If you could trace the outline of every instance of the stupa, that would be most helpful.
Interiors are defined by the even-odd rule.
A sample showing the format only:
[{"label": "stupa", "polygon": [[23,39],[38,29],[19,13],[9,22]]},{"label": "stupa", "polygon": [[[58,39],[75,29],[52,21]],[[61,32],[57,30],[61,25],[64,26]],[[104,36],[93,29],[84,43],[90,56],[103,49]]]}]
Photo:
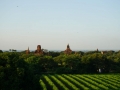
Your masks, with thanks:
[{"label": "stupa", "polygon": [[43,50],[41,49],[41,45],[37,45],[37,50],[35,50],[35,54],[41,55],[42,53],[43,55]]},{"label": "stupa", "polygon": [[67,48],[64,52],[66,53],[64,54],[68,54],[68,55],[72,53],[72,49],[71,51],[70,47],[68,43]]},{"label": "stupa", "polygon": [[30,53],[29,46],[27,50],[26,49],[26,54],[29,54]]}]

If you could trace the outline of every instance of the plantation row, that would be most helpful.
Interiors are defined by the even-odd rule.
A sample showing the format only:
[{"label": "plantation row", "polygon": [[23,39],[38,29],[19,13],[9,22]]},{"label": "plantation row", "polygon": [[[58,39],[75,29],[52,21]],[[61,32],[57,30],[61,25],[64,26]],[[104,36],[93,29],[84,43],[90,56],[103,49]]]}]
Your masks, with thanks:
[{"label": "plantation row", "polygon": [[42,75],[42,76],[39,82],[40,82],[40,85],[43,90],[120,90],[120,74],[115,75],[111,74],[104,75],[100,74],[101,75],[85,75],[73,74],[75,75],[71,74],[63,74],[59,75],[59,74],[52,75],[48,74],[50,75]]}]

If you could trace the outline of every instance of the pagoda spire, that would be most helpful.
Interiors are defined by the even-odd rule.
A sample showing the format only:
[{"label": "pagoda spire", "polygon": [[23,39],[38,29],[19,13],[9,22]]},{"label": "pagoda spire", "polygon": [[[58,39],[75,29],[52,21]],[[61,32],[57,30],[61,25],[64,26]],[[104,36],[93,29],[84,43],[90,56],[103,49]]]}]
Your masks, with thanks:
[{"label": "pagoda spire", "polygon": [[68,42],[67,48],[71,48],[70,47]]},{"label": "pagoda spire", "polygon": [[28,50],[29,52],[29,48],[28,46]]},{"label": "pagoda spire", "polygon": [[67,48],[64,52],[66,53],[64,54],[68,54],[68,55],[72,53],[72,49],[71,51],[70,47],[68,43]]},{"label": "pagoda spire", "polygon": [[30,53],[29,46],[27,50],[26,49],[26,54],[29,54]]}]

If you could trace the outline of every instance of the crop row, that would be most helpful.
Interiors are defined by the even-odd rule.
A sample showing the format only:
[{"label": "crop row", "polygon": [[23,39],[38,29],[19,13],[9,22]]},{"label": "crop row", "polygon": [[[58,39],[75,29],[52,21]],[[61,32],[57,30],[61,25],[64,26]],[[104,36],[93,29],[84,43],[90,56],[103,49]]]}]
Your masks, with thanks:
[{"label": "crop row", "polygon": [[60,74],[57,74],[53,75],[42,75],[42,78],[41,76],[39,83],[40,81],[40,85],[43,90],[111,90],[109,89],[114,90],[119,90],[120,88],[120,81],[118,80],[119,76],[111,75],[86,75],[72,74],[74,75],[70,74],[64,74],[58,75]]}]

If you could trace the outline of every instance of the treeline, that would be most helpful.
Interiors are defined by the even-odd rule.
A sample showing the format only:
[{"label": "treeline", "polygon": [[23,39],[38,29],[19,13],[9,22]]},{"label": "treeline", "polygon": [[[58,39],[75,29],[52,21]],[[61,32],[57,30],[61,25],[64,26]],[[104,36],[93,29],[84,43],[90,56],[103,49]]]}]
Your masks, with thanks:
[{"label": "treeline", "polygon": [[0,90],[39,90],[40,88],[39,82],[38,82],[40,78],[39,75],[35,74],[34,73],[32,70],[31,65],[26,62],[25,59],[24,55],[16,52],[3,52],[5,53],[0,53]]},{"label": "treeline", "polygon": [[82,74],[87,73],[99,73],[99,71],[97,70],[101,69],[101,73],[120,73],[120,52],[109,52],[102,54],[100,52],[92,51],[90,52],[85,52],[87,53],[81,52],[74,53],[70,55],[67,55],[62,52],[49,52],[49,55],[34,55],[33,53],[29,54],[28,55],[22,52],[1,52],[0,55],[0,89],[3,90],[9,90],[7,89],[16,90],[35,90],[40,89],[39,80],[41,74],[53,73],[60,74],[66,73],[66,74],[70,73],[73,74],[78,73]]}]

